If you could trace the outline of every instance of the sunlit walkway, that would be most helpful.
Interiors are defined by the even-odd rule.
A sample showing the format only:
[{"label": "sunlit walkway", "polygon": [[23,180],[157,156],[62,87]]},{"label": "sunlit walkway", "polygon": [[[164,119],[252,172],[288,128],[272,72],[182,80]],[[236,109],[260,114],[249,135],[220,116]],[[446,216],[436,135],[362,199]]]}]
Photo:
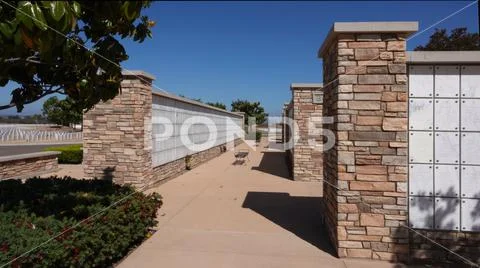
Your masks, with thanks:
[{"label": "sunlit walkway", "polygon": [[[159,212],[158,231],[123,261],[119,267],[287,267],[393,267],[392,264],[381,262],[337,259],[332,254],[322,223],[320,210],[321,194],[321,183],[294,182],[289,179],[284,153],[277,149],[269,149],[265,140],[254,150],[250,148],[249,161],[244,165],[232,165],[236,161],[232,152],[228,152],[154,189],[164,197],[164,204]],[[240,148],[247,148],[246,144],[242,144]]]}]

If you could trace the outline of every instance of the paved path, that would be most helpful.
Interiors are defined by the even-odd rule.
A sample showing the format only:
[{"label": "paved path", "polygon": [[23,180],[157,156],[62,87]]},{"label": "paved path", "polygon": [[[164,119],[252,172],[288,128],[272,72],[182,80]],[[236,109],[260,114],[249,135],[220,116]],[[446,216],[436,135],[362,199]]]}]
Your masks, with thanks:
[{"label": "paved path", "polygon": [[[251,152],[249,162],[245,165],[232,165],[234,157],[232,152],[228,152],[152,190],[161,193],[164,199],[164,204],[159,212],[158,231],[125,259],[118,267],[167,267],[171,268],[182,267],[314,267],[394,267],[393,264],[383,262],[352,260],[341,260],[334,257],[321,222],[320,205],[322,192],[320,183],[296,182],[289,180],[283,152],[274,150],[263,152]],[[263,145],[259,147],[265,150]]]}]

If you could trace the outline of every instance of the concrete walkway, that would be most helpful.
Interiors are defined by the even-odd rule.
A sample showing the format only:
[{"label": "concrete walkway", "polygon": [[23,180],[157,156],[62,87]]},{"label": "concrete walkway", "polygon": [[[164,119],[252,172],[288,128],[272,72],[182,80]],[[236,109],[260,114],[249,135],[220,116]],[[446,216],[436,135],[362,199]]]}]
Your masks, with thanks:
[{"label": "concrete walkway", "polygon": [[[170,267],[297,267],[396,267],[392,264],[383,262],[352,260],[341,260],[334,257],[321,221],[320,205],[322,193],[321,183],[296,182],[289,180],[283,152],[276,149],[268,149],[265,142],[256,148],[257,152],[251,151],[246,165],[233,165],[234,157],[232,152],[228,152],[150,191],[155,191],[163,195],[164,203],[159,212],[157,232],[120,263],[118,267]],[[242,143],[243,148],[248,147]]]}]

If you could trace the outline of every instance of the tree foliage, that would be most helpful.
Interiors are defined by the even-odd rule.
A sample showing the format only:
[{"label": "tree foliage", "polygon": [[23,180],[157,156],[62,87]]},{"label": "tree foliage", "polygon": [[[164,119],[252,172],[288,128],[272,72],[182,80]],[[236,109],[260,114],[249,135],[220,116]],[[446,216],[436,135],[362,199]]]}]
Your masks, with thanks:
[{"label": "tree foliage", "polygon": [[414,50],[420,51],[424,50],[431,51],[448,51],[471,50],[480,50],[480,39],[478,33],[469,33],[466,28],[456,28],[451,30],[449,36],[446,29],[436,29],[434,33],[430,37],[429,42],[424,46],[417,46]]},{"label": "tree foliage", "polygon": [[42,112],[44,116],[46,116],[49,121],[56,124],[61,125],[67,126],[71,123],[76,124],[82,122],[82,112],[74,102],[71,98],[67,97],[67,98],[63,100],[59,100],[56,96],[50,98],[44,102]]},{"label": "tree foliage", "polygon": [[226,110],[226,105],[222,103],[218,102],[208,102],[205,104],[221,109]]},{"label": "tree foliage", "polygon": [[256,124],[261,124],[265,122],[266,118],[269,114],[265,113],[264,109],[261,105],[260,102],[250,102],[247,100],[237,100],[232,102],[231,107],[233,112],[244,112],[245,114],[245,123],[247,126],[248,122],[248,117],[255,117],[256,119]]},{"label": "tree foliage", "polygon": [[[119,64],[129,58],[119,39],[130,38],[138,42],[143,42],[145,38],[151,36],[150,28],[155,24],[146,17],[141,15],[142,10],[150,5],[149,1],[7,1],[0,4],[0,84],[1,88],[11,81],[20,85],[13,90],[10,103],[0,107],[1,110],[16,106],[18,112],[22,111],[24,105],[35,101],[46,95],[56,93],[66,94],[79,105],[88,109],[101,100],[105,101],[117,95],[122,77]],[[91,47],[91,51],[87,50],[83,46]]]}]

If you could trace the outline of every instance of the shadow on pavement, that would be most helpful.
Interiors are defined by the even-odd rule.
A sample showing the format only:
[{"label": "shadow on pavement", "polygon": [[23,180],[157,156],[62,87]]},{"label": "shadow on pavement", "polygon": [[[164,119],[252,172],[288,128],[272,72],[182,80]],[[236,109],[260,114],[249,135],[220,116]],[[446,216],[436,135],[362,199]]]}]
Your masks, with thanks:
[{"label": "shadow on pavement", "polygon": [[244,208],[248,208],[252,210],[299,237],[305,241],[313,245],[319,249],[331,255],[336,257],[334,250],[330,243],[322,218],[321,203],[323,202],[322,197],[303,197],[291,196],[287,193],[275,192],[248,192],[242,206]]},{"label": "shadow on pavement", "polygon": [[272,152],[266,151],[263,154],[261,161],[257,167],[252,167],[252,170],[256,170],[277,176],[283,178],[287,179],[291,179],[287,166],[285,152],[280,152],[276,151]]}]

